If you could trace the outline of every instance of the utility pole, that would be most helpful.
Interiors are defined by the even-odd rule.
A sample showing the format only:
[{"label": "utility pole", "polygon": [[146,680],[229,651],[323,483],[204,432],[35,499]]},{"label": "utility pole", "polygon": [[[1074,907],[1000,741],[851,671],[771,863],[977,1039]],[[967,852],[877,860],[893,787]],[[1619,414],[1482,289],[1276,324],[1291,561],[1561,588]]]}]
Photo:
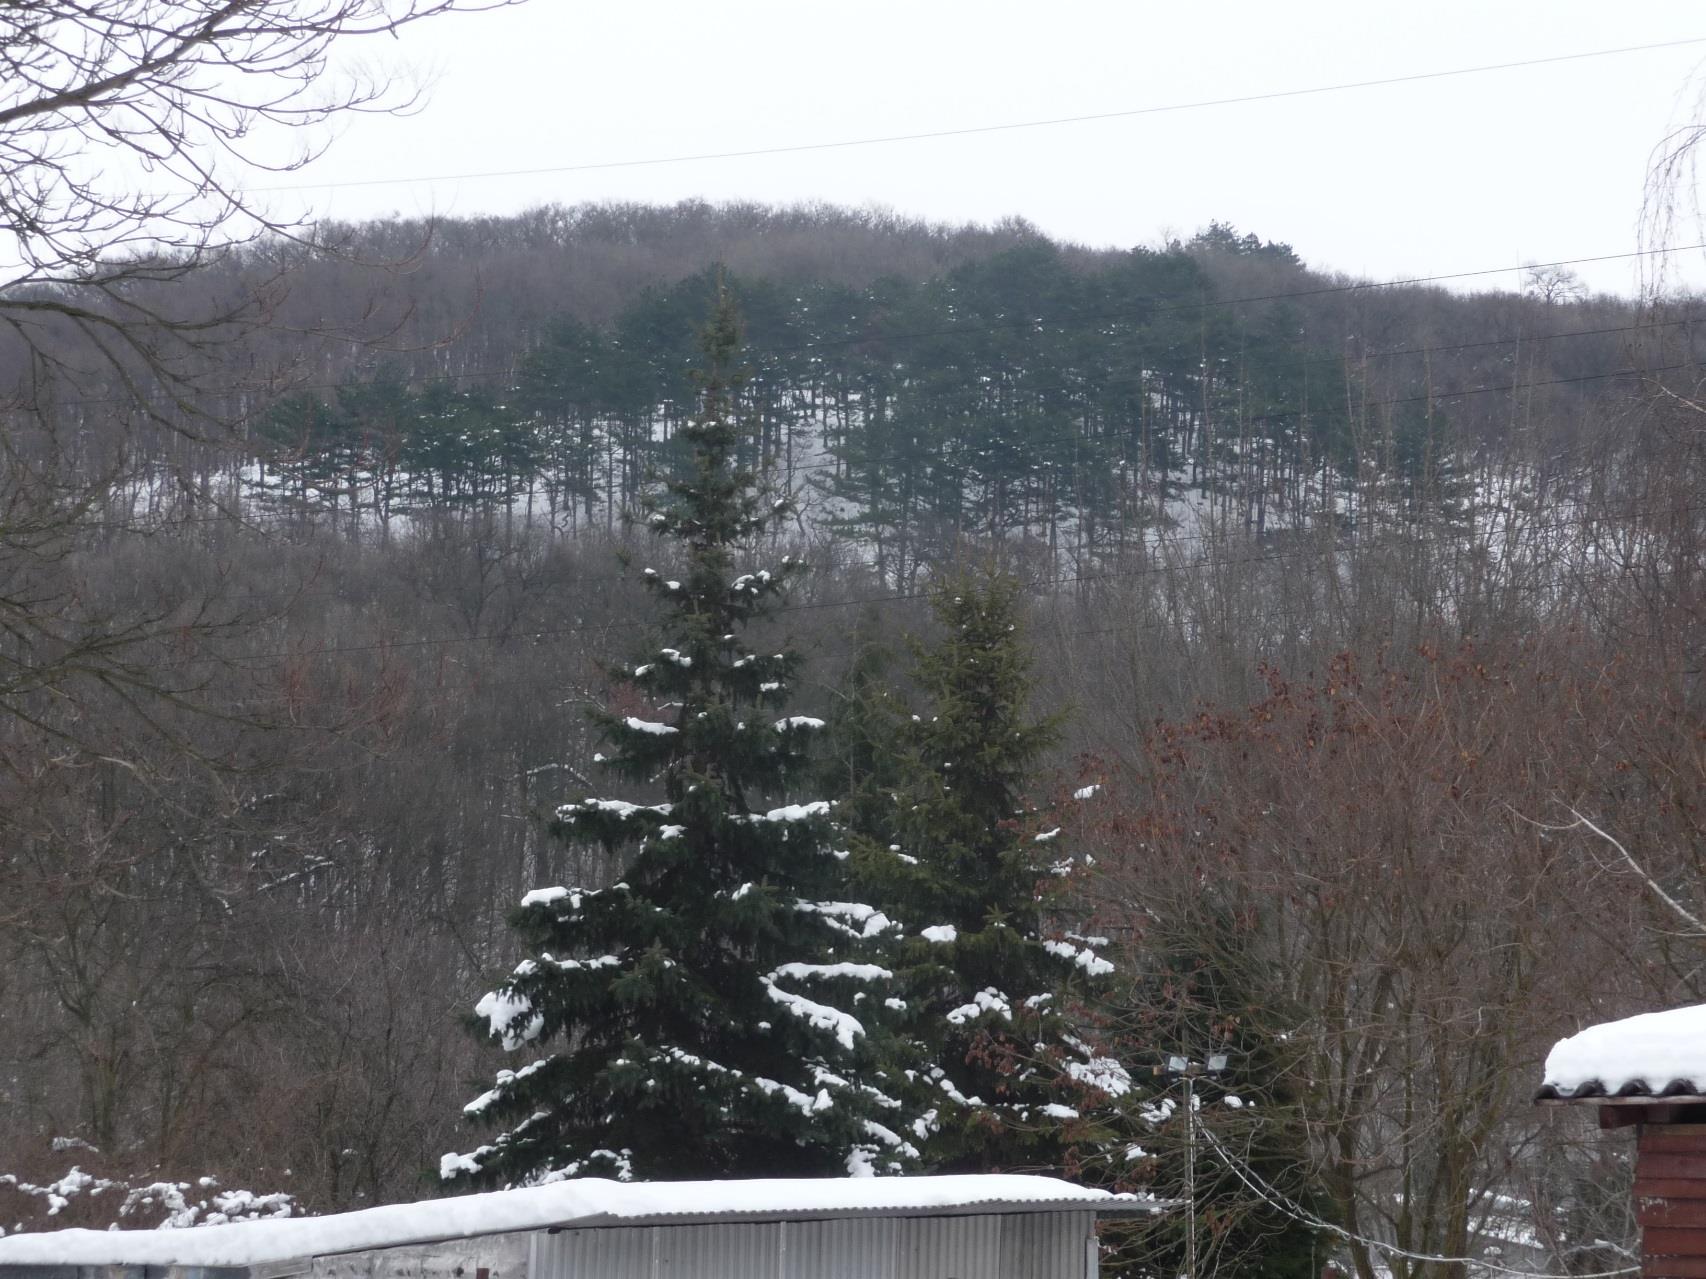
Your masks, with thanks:
[{"label": "utility pole", "polygon": [[1206,1063],[1192,1061],[1181,1055],[1169,1056],[1164,1067],[1157,1068],[1157,1073],[1169,1080],[1178,1079],[1184,1083],[1184,1112],[1186,1131],[1186,1195],[1188,1207],[1188,1222],[1186,1244],[1186,1266],[1182,1279],[1198,1279],[1195,1183],[1195,1125],[1194,1080],[1199,1077],[1218,1077],[1227,1069],[1228,1054],[1218,1053],[1208,1056]]}]

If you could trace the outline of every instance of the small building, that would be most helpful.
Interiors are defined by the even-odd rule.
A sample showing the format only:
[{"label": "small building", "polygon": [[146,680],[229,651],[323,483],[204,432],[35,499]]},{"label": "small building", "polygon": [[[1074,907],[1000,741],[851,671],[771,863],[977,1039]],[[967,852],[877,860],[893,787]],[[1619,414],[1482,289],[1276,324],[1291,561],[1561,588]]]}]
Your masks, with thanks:
[{"label": "small building", "polygon": [[1151,1215],[1163,1206],[1153,1199],[1086,1189],[1055,1178],[1011,1175],[948,1176],[629,1183],[587,1179],[318,1217],[263,1220],[175,1230],[118,1231],[70,1230],[0,1237],[0,1279],[487,1279],[1095,1279],[1099,1266],[1097,1219]]},{"label": "small building", "polygon": [[1537,1103],[1597,1105],[1601,1128],[1638,1127],[1634,1192],[1636,1217],[1642,1232],[1641,1265],[1643,1279],[1706,1279],[1706,1004],[1637,1016],[1593,1026],[1557,1044],[1548,1057]]}]

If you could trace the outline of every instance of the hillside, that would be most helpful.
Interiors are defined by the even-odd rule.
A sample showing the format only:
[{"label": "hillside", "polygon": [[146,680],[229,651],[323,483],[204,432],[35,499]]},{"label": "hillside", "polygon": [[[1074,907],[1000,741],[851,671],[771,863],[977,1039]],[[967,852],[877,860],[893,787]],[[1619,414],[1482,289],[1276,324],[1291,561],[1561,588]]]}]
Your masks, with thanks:
[{"label": "hillside", "polygon": [[[801,709],[832,716],[870,657],[937,635],[923,594],[949,565],[996,558],[1020,576],[1037,706],[1067,715],[1031,797],[1127,778],[1125,801],[1197,751],[1295,721],[1297,751],[1321,741],[1289,680],[1318,680],[1328,702],[1367,677],[1396,707],[1364,723],[1342,706],[1333,731],[1363,743],[1384,723],[1431,743],[1437,721],[1383,685],[1442,662],[1452,689],[1505,669],[1513,690],[1572,674],[1661,736],[1693,696],[1699,464],[1686,372],[1698,355],[1692,304],[1659,315],[1539,272],[1520,294],[1369,284],[1300,261],[1288,247],[1217,225],[1181,242],[1109,252],[1056,243],[1022,223],[952,228],[844,209],[690,205],[551,208],[504,220],[324,228],[339,252],[250,247],[184,285],[216,300],[288,267],[266,317],[198,373],[193,404],[168,380],[129,387],[52,332],[65,366],[43,371],[11,343],[2,354],[19,385],[6,457],[6,590],[35,620],[9,630],[0,822],[15,852],[0,870],[9,1033],[0,1046],[0,1144],[38,1189],[64,1172],[49,1140],[72,1135],[102,1148],[104,1173],[225,1176],[321,1210],[411,1196],[456,1135],[467,1080],[488,1071],[490,1052],[460,1031],[473,993],[509,962],[508,905],[539,883],[605,884],[618,869],[600,848],[551,839],[541,817],[591,787],[602,744],[585,708],[640,696],[612,671],[653,635],[640,567],[673,567],[631,518],[660,478],[680,477],[698,329],[722,279],[744,323],[743,461],[796,501],[799,515],[759,549],[797,554],[813,570],[760,636],[792,637],[807,658]],[[1253,817],[1279,802],[1242,760],[1215,764]],[[1541,786],[1515,762],[1534,745],[1502,740],[1500,784]],[[1120,818],[1091,833],[1112,858],[1130,829]],[[1178,832],[1185,782],[1152,802]],[[1321,829],[1357,807],[1322,798]],[[1415,777],[1444,778],[1450,763],[1430,756]],[[1336,796],[1326,767],[1311,794]]]}]

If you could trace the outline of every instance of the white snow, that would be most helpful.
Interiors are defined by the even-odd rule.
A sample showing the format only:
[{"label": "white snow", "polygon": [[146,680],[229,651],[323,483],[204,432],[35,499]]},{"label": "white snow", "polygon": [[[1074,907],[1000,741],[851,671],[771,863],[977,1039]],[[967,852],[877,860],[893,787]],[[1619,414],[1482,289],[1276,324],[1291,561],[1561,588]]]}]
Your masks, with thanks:
[{"label": "white snow", "polygon": [[579,802],[562,805],[557,811],[558,816],[565,819],[582,812],[602,812],[625,818],[641,812],[653,813],[663,816],[669,815],[673,806],[667,802],[654,805],[639,805],[627,801],[591,798]]},{"label": "white snow", "polygon": [[[207,1176],[190,1181],[157,1181],[133,1186],[122,1180],[98,1177],[74,1166],[57,1181],[39,1186],[8,1175],[0,1176],[0,1186],[8,1186],[22,1194],[44,1200],[49,1218],[60,1214],[76,1196],[122,1198],[116,1213],[121,1222],[143,1217],[160,1217],[156,1229],[163,1230],[292,1216],[298,1210],[294,1196],[288,1193],[259,1194],[247,1189],[220,1189],[217,1179]],[[98,1149],[81,1138],[53,1138],[56,1152],[78,1149],[99,1153]],[[107,1229],[119,1230],[119,1222],[113,1222]]]},{"label": "white snow", "polygon": [[554,886],[545,888],[532,890],[526,893],[521,900],[520,905],[524,908],[529,906],[550,904],[570,896],[570,889],[560,886]]},{"label": "white snow", "polygon": [[774,726],[779,733],[797,729],[820,730],[826,726],[826,722],[819,718],[809,716],[798,715],[783,718],[777,721]]},{"label": "white snow", "polygon": [[1706,1088],[1706,1004],[1644,1014],[1593,1026],[1555,1044],[1545,1061],[1544,1084],[1567,1091],[1595,1081],[1611,1094],[1632,1081],[1641,1081],[1657,1092],[1676,1079],[1693,1082],[1696,1091]]},{"label": "white snow", "polygon": [[507,1087],[515,1081],[526,1078],[549,1065],[556,1058],[545,1058],[536,1061],[518,1071],[502,1070],[497,1072],[494,1087],[468,1103],[463,1108],[463,1113],[471,1117],[478,1117],[492,1104],[500,1098]]},{"label": "white snow", "polygon": [[978,992],[971,1002],[949,1011],[945,1017],[950,1023],[959,1025],[990,1012],[997,1013],[1008,1021],[1012,1020],[1010,1003],[999,991],[992,987]]},{"label": "white snow", "polygon": [[753,814],[750,820],[774,822],[795,822],[829,814],[830,802],[821,800],[803,804],[791,804],[772,809],[761,815]]},{"label": "white snow", "polygon": [[771,973],[771,977],[790,977],[803,980],[845,978],[867,981],[890,979],[894,976],[892,972],[876,965],[847,962],[843,961],[831,964],[814,964],[795,962],[782,965]]},{"label": "white snow", "polygon": [[676,727],[661,723],[643,720],[635,717],[626,717],[625,722],[626,726],[631,730],[658,736],[673,735],[679,731]]},{"label": "white snow", "polygon": [[944,924],[931,926],[922,929],[919,935],[926,940],[935,943],[951,943],[957,940],[957,928],[952,925]]},{"label": "white snow", "polygon": [[1113,1057],[1091,1056],[1087,1061],[1067,1061],[1064,1066],[1065,1071],[1077,1082],[1097,1089],[1111,1097],[1119,1097],[1129,1092],[1132,1086],[1131,1076],[1124,1066]]},{"label": "white snow", "polygon": [[1170,1118],[1177,1108],[1177,1103],[1174,1099],[1167,1097],[1152,1105],[1146,1103],[1140,1107],[1139,1113],[1143,1121],[1153,1126],[1158,1126],[1166,1122]]},{"label": "white snow", "polygon": [[866,1119],[862,1125],[865,1132],[892,1149],[911,1158],[916,1158],[920,1155],[916,1147],[889,1128],[872,1120]]},{"label": "white snow", "polygon": [[0,1240],[0,1265],[141,1266],[240,1266],[558,1226],[593,1226],[712,1218],[807,1218],[840,1213],[1046,1210],[1054,1206],[1154,1212],[1155,1200],[1080,1187],[1049,1176],[987,1175],[780,1179],[709,1182],[626,1183],[593,1178],[409,1204],[396,1204],[322,1217],[279,1219],[217,1225],[194,1230],[97,1231],[80,1229],[18,1235]]},{"label": "white snow", "polygon": [[768,570],[761,570],[755,573],[742,575],[733,581],[730,589],[735,593],[750,592],[755,592],[761,587],[769,584],[772,580],[772,576]]},{"label": "white snow", "polygon": [[820,1088],[814,1097],[784,1083],[759,1076],[754,1076],[751,1083],[767,1095],[781,1095],[792,1105],[808,1116],[833,1107],[833,1100],[827,1088]]},{"label": "white snow", "polygon": [[1087,947],[1081,950],[1067,942],[1052,940],[1048,940],[1043,943],[1045,949],[1050,953],[1063,958],[1071,959],[1078,967],[1083,968],[1090,976],[1101,976],[1115,971],[1115,965],[1097,955]]},{"label": "white snow", "polygon": [[[190,1183],[161,1181],[131,1189],[119,1210],[120,1218],[162,1210],[168,1214],[156,1230],[179,1230],[194,1226],[208,1227],[263,1218],[290,1218],[296,1209],[294,1197],[286,1193],[258,1195],[248,1190],[216,1190],[209,1198],[198,1202],[185,1193],[190,1187]],[[212,1178],[200,1178],[200,1188],[207,1191],[216,1185]]]},{"label": "white snow", "polygon": [[1079,1112],[1074,1108],[1057,1103],[1046,1103],[1041,1108],[1043,1114],[1048,1117],[1059,1120],[1073,1120],[1079,1118]]},{"label": "white snow", "polygon": [[[532,1010],[532,1006],[525,998],[506,991],[491,991],[482,996],[475,1006],[475,1013],[487,1019],[492,1034],[500,1036],[505,1050],[512,1051],[538,1036],[543,1028],[543,1017]],[[516,1021],[532,1012],[530,1019],[517,1026]]]},{"label": "white snow", "polygon": [[838,1009],[817,1002],[778,987],[769,978],[765,978],[764,983],[768,997],[816,1029],[831,1031],[845,1050],[852,1051],[856,1037],[864,1034],[862,1025],[857,1019]]},{"label": "white snow", "polygon": [[1100,789],[1100,784],[1092,784],[1076,790],[1073,794],[1073,798],[1077,800],[1087,800],[1093,797]]},{"label": "white snow", "polygon": [[893,926],[888,917],[874,907],[863,903],[830,901],[818,902],[800,901],[795,904],[796,910],[822,915],[834,929],[855,937],[869,938],[886,931]]},{"label": "white snow", "polygon": [[[619,966],[622,961],[619,956],[608,954],[586,959],[556,959],[549,952],[541,954],[539,962],[550,965],[558,970],[567,972],[598,969]],[[516,973],[522,975],[522,966],[518,966]],[[524,966],[532,961],[523,961]]]}]

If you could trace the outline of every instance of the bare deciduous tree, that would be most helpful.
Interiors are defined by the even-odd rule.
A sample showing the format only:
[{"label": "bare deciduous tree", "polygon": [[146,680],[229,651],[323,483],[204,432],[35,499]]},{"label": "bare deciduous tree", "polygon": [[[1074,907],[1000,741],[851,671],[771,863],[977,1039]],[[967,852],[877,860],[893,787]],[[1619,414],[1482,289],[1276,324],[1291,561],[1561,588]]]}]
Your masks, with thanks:
[{"label": "bare deciduous tree", "polygon": [[[1545,1049],[1569,1016],[1574,990],[1630,959],[1624,947],[1648,907],[1640,894],[1585,890],[1570,836],[1525,823],[1511,805],[1615,793],[1598,750],[1609,737],[1613,700],[1580,653],[1540,640],[1374,667],[1344,658],[1315,681],[1273,683],[1269,697],[1247,711],[1164,726],[1151,739],[1134,787],[1140,800],[1110,826],[1097,862],[1109,930],[1130,938],[1130,966],[1142,974],[1156,953],[1191,952],[1253,994],[1252,1008],[1277,1019],[1274,1083],[1295,1098],[1330,1219],[1354,1236],[1344,1247],[1362,1279],[1381,1273],[1453,1279],[1482,1247],[1512,1210],[1504,1196],[1528,1190],[1541,1126],[1529,1102]],[[1173,1012],[1180,984],[1159,981],[1133,986],[1134,1005],[1113,1011],[1139,1034]]]},{"label": "bare deciduous tree", "polygon": [[414,98],[381,76],[331,72],[333,50],[362,37],[396,33],[407,24],[452,11],[497,7],[517,0],[116,0],[96,5],[76,0],[41,0],[0,10],[0,324],[23,345],[37,373],[72,363],[67,347],[102,364],[130,389],[143,391],[142,379],[182,399],[209,343],[265,316],[266,291],[186,314],[174,286],[229,250],[269,234],[299,238],[300,225],[272,213],[247,184],[254,173],[297,170],[325,149],[324,125],[342,112],[404,109]]}]

